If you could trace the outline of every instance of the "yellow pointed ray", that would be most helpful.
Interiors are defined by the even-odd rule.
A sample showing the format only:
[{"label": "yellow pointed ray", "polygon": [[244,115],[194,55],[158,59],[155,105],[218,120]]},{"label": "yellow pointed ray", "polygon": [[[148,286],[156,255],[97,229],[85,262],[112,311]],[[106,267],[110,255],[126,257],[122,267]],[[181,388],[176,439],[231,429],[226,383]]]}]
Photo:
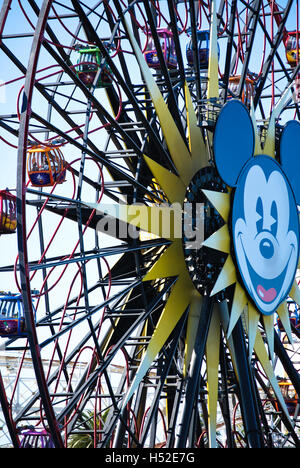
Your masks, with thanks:
[{"label": "yellow pointed ray", "polygon": [[217,442],[216,438],[217,434],[217,413],[218,391],[218,372],[219,360],[220,338],[220,318],[218,309],[215,305],[213,312],[206,345],[207,380],[208,400],[208,411],[209,445],[210,448],[217,448]]},{"label": "yellow pointed ray", "polygon": [[236,355],[232,336],[228,335],[227,330],[229,330],[230,326],[230,321],[228,307],[228,303],[225,301],[222,302],[217,304],[219,310],[220,318],[225,337],[230,354],[237,378],[238,380],[238,375],[236,363]]},{"label": "yellow pointed ray", "polygon": [[211,3],[211,11],[210,44],[209,56],[208,77],[208,83],[207,98],[210,99],[219,98],[219,92],[218,69],[218,43],[217,20],[217,10],[216,1],[214,0]]},{"label": "yellow pointed ray", "polygon": [[278,307],[277,312],[277,313],[286,333],[290,343],[291,344],[293,345],[293,340],[291,328],[289,313],[287,305],[287,302],[285,301]]},{"label": "yellow pointed ray", "polygon": [[169,297],[164,310],[161,315],[140,365],[135,377],[128,391],[124,401],[122,409],[124,409],[153,362],[169,336],[186,310],[190,303],[191,295],[193,288],[194,288],[190,279],[186,276],[180,276],[174,286]]},{"label": "yellow pointed ray", "polygon": [[186,186],[179,177],[174,174],[165,168],[148,157],[144,156],[145,160],[151,171],[158,183],[165,193],[170,203],[177,203],[183,204],[185,196],[186,190]]},{"label": "yellow pointed ray", "polygon": [[202,243],[202,246],[208,247],[229,254],[230,252],[230,237],[227,224],[224,225],[224,226],[214,233]]},{"label": "yellow pointed ray", "polygon": [[266,334],[267,341],[268,345],[270,358],[273,363],[274,357],[274,314],[272,314],[268,316],[263,316],[264,327]]},{"label": "yellow pointed ray", "polygon": [[237,281],[235,265],[233,263],[231,256],[229,255],[220,273],[211,293],[211,297],[227,287],[233,284]]},{"label": "yellow pointed ray", "polygon": [[256,336],[256,340],[254,346],[254,350],[258,359],[259,360],[270,383],[272,387],[276,397],[279,401],[284,412],[286,417],[290,420],[290,417],[283,397],[271,364],[269,360],[268,356],[263,339],[259,331]]},{"label": "yellow pointed ray", "polygon": [[263,154],[268,155],[274,158],[275,156],[275,133],[276,121],[279,117],[286,103],[289,93],[291,89],[294,84],[292,81],[291,83],[282,95],[275,107],[270,118],[267,134],[266,141],[263,150]]},{"label": "yellow pointed ray", "polygon": [[100,212],[136,227],[142,230],[155,235],[159,237],[169,239],[180,238],[182,234],[182,211],[179,204],[174,204],[171,206],[166,205],[166,204],[158,206],[148,206],[140,204],[134,204],[130,205],[122,204],[110,204],[81,202],[86,206],[92,209],[96,209]]},{"label": "yellow pointed ray", "polygon": [[258,131],[257,123],[256,119],[254,106],[253,103],[253,99],[250,112],[254,130],[255,136],[255,145],[254,156],[256,156],[262,154],[262,150],[260,137]]},{"label": "yellow pointed ray", "polygon": [[227,222],[229,217],[230,209],[230,193],[224,193],[202,189],[202,191],[207,198],[213,205],[217,210],[224,220],[225,221]]},{"label": "yellow pointed ray", "polygon": [[289,295],[300,307],[300,290],[296,280],[294,280],[294,282],[290,292]]},{"label": "yellow pointed ray", "polygon": [[231,333],[237,322],[244,310],[247,304],[248,300],[246,294],[244,290],[238,282],[237,281],[235,288],[234,296],[231,310],[229,326],[228,325],[227,337],[230,337]]},{"label": "yellow pointed ray", "polygon": [[187,275],[181,239],[178,240],[173,242],[163,253],[157,261],[153,266],[147,273],[143,279],[143,281],[147,281],[152,280],[174,276],[182,275]]},{"label": "yellow pointed ray", "polygon": [[128,35],[130,41],[141,70],[141,72],[145,81],[153,103],[160,122],[161,127],[172,159],[176,167],[180,177],[187,187],[193,175],[193,167],[191,157],[188,149],[177,127],[165,101],[153,76],[148,66],[137,42],[131,29],[126,21],[124,22]]},{"label": "yellow pointed ray", "polygon": [[202,299],[201,295],[195,290],[192,297],[191,302],[188,318],[186,336],[185,349],[185,353],[183,371],[184,379],[187,375],[188,369],[190,364],[191,358],[195,343],[201,311]]},{"label": "yellow pointed ray", "polygon": [[252,354],[254,347],[255,342],[258,329],[258,324],[260,316],[255,307],[249,302],[248,305],[248,314],[247,321],[248,331],[247,329],[248,335],[248,348],[249,359],[251,359]]},{"label": "yellow pointed ray", "polygon": [[189,146],[192,159],[194,173],[204,167],[208,165],[208,156],[207,151],[200,128],[199,128],[196,114],[187,83],[185,81],[185,96],[187,116],[187,120],[189,140]]}]

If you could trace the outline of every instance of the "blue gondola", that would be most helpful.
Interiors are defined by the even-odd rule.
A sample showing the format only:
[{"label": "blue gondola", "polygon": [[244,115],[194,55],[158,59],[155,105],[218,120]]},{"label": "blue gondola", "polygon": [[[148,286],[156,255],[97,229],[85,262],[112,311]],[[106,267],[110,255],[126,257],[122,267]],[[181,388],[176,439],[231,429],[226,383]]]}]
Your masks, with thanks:
[{"label": "blue gondola", "polygon": [[[204,30],[202,31],[197,31],[197,44],[199,60],[200,68],[204,69],[208,69],[209,63],[210,36],[210,30]],[[193,67],[194,62],[193,42],[191,38],[186,47],[186,53],[187,63],[189,67]],[[219,45],[218,46],[218,54],[220,54]]]},{"label": "blue gondola", "polygon": [[22,298],[21,294],[1,293],[0,296],[0,337],[4,338],[21,337],[26,337],[27,335],[24,315],[24,311]]}]

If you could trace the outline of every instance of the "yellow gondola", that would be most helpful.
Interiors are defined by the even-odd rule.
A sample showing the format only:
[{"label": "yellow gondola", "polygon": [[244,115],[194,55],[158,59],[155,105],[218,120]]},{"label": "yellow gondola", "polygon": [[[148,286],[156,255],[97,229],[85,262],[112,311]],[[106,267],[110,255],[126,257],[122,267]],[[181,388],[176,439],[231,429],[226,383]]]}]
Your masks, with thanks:
[{"label": "yellow gondola", "polygon": [[17,226],[16,209],[16,196],[12,194],[7,190],[1,190],[0,193],[0,234],[10,234],[15,232]]},{"label": "yellow gondola", "polygon": [[66,164],[62,153],[59,148],[47,147],[37,146],[39,147],[33,147],[28,150],[27,167],[28,175],[32,185],[38,187],[52,186],[56,183],[60,184],[64,182],[66,178]]}]

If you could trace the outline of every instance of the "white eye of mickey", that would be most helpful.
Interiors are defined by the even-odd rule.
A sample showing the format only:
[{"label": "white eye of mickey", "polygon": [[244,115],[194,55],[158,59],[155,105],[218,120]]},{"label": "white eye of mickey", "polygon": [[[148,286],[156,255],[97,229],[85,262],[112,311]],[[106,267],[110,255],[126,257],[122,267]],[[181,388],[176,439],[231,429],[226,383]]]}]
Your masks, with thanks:
[{"label": "white eye of mickey", "polygon": [[270,229],[275,238],[277,233],[278,217],[278,212],[277,205],[275,201],[273,201],[271,206],[270,221]]},{"label": "white eye of mickey", "polygon": [[256,204],[256,213],[255,217],[256,227],[258,233],[262,231],[263,227],[263,205],[261,197],[258,197]]},{"label": "white eye of mickey", "polygon": [[272,202],[270,211],[268,210],[264,213],[264,207],[263,202],[261,197],[258,197],[256,205],[256,209],[255,218],[256,228],[258,233],[264,230],[270,231],[276,237],[277,230],[278,214],[277,205],[275,201]]}]

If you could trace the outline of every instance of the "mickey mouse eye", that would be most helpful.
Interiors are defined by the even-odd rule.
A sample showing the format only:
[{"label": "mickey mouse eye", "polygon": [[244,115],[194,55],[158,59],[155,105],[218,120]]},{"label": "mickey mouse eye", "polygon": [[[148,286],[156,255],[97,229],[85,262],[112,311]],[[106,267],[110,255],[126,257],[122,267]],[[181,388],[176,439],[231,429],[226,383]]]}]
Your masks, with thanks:
[{"label": "mickey mouse eye", "polygon": [[271,207],[271,214],[272,220],[275,220],[271,223],[271,227],[270,228],[272,233],[275,238],[277,234],[278,220],[278,212],[277,205],[275,201],[273,201]]},{"label": "mickey mouse eye", "polygon": [[263,205],[261,197],[258,197],[256,205],[256,228],[258,233],[262,231],[263,229]]}]

